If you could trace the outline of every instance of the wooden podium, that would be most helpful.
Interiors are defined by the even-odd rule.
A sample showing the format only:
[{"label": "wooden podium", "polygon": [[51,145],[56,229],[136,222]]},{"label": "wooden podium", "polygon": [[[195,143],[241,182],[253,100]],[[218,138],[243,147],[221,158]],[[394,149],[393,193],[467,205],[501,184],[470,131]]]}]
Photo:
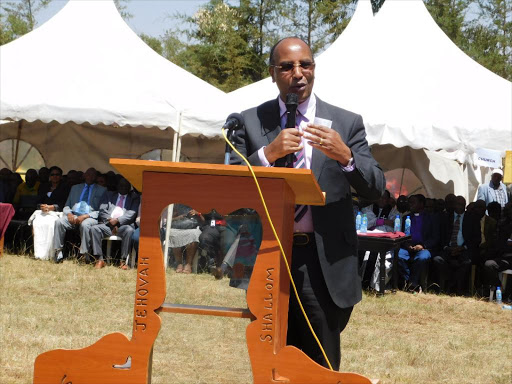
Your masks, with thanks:
[{"label": "wooden podium", "polygon": [[[143,191],[139,253],[132,336],[131,340],[120,333],[106,335],[93,345],[80,350],[54,350],[39,355],[34,364],[34,384],[62,383],[142,384],[151,382],[152,349],[161,325],[160,312],[182,313],[247,318],[254,319],[247,327],[246,336],[254,383],[299,383],[370,384],[375,382],[358,374],[331,371],[320,366],[295,347],[286,345],[288,304],[290,280],[255,185],[247,167],[206,164],[161,162],[137,160],[111,159],[110,163],[139,190]],[[182,203],[201,212],[207,212],[214,208],[223,215],[243,207],[254,208],[262,218],[263,238],[247,293],[248,309],[225,308],[164,303],[166,292],[165,269],[157,223],[164,208],[171,203]],[[294,208],[295,204],[324,205],[325,199],[311,171],[304,169],[270,168],[256,167],[255,170],[276,230],[281,240],[289,262],[291,257]]]}]

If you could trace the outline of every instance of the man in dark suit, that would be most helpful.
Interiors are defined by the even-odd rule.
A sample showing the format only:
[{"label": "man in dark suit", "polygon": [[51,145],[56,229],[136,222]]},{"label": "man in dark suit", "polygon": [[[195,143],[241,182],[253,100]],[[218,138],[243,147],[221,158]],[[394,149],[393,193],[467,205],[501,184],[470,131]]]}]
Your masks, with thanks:
[{"label": "man in dark suit", "polygon": [[447,281],[455,283],[456,289],[456,293],[460,295],[465,293],[467,285],[467,280],[471,266],[471,261],[478,258],[480,239],[481,239],[480,228],[480,217],[465,211],[466,206],[466,202],[463,196],[456,196],[455,209],[453,213],[447,213],[443,219],[445,223],[442,227],[441,242],[442,250],[440,255],[434,256],[433,260],[437,275],[441,291],[446,292],[445,286]]},{"label": "man in dark suit", "polygon": [[120,178],[117,187],[117,192],[107,191],[103,197],[100,206],[98,220],[98,224],[91,227],[91,232],[92,252],[96,260],[95,269],[102,269],[105,265],[102,248],[102,239],[114,235],[121,237],[121,260],[125,260],[130,252],[132,243],[131,239],[135,228],[134,224],[136,219],[140,203],[140,199],[138,195],[131,191],[131,184],[124,178]]},{"label": "man in dark suit", "polygon": [[[350,188],[354,188],[359,194],[373,200],[382,195],[385,185],[383,172],[370,153],[361,116],[325,103],[312,93],[315,65],[311,51],[307,44],[298,38],[293,37],[280,40],[271,50],[269,73],[279,89],[279,97],[252,109],[242,112],[246,125],[236,132],[234,139],[237,149],[248,158],[251,164],[259,166],[289,166],[284,158],[293,153],[294,167],[311,168],[321,188],[326,194],[326,205],[322,207],[312,206],[298,206],[296,210],[292,259],[292,275],[297,286],[302,303],[317,335],[334,369],[338,370],[341,358],[340,345],[340,334],[348,322],[354,305],[361,300],[361,280],[358,274],[357,241]],[[308,327],[292,292],[290,299],[287,344],[296,346],[321,365],[328,366]],[[286,128],[286,108],[284,102],[288,93],[298,94],[297,128]],[[233,154],[231,164],[241,164],[239,157]]]},{"label": "man in dark suit", "polygon": [[74,185],[71,189],[63,210],[64,216],[55,222],[54,231],[54,247],[56,251],[56,261],[59,262],[63,261],[62,249],[64,245],[65,234],[69,230],[78,228],[80,232],[81,243],[80,248],[80,255],[90,254],[90,228],[97,223],[99,205],[102,197],[106,189],[96,184],[95,183],[97,171],[93,168],[90,168],[84,173],[85,183]]}]

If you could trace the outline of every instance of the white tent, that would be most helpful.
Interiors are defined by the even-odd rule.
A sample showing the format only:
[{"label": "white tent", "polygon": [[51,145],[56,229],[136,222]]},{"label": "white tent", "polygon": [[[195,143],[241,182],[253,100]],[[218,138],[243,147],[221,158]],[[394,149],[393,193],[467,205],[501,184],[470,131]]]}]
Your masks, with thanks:
[{"label": "white tent", "polygon": [[[468,174],[468,169],[450,159],[457,159],[462,165],[478,147],[502,151],[512,148],[512,84],[486,69],[464,54],[438,27],[421,0],[387,0],[377,15],[373,15],[370,0],[359,0],[356,11],[346,30],[328,49],[317,58],[315,92],[323,100],[361,114],[365,121],[368,142],[373,146],[375,156],[386,170],[402,167],[415,168],[416,175],[427,185],[435,186],[435,190],[429,187],[431,195],[439,197],[451,191],[469,197],[478,183],[477,177]],[[242,109],[276,97],[277,89],[268,78],[228,94],[233,104],[243,99]],[[396,150],[379,153],[379,145],[393,145]],[[419,163],[425,157],[430,161]],[[396,159],[404,159],[399,165]]]},{"label": "white tent", "polygon": [[[226,97],[223,92],[158,55],[135,34],[120,16],[112,0],[70,0],[63,9],[50,20],[32,32],[0,48],[0,118],[26,122],[22,124],[9,124],[0,126],[0,140],[20,138],[36,146],[50,165],[73,162],[73,157],[65,151],[75,149],[66,143],[77,145],[85,141],[92,161],[91,165],[101,164],[105,167],[109,156],[133,157],[155,148],[171,148],[171,133],[153,129],[141,130],[141,126],[164,129],[171,127],[182,135],[188,134],[212,137],[218,134],[222,121],[196,107]],[[116,138],[107,145],[98,135],[100,131]]]}]

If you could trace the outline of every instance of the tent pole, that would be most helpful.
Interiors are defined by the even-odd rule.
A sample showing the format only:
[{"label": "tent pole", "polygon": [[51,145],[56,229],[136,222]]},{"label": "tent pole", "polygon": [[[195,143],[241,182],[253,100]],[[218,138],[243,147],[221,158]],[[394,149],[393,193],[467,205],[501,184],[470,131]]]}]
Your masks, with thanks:
[{"label": "tent pole", "polygon": [[[167,270],[168,262],[168,256],[170,247],[169,246],[169,238],[172,220],[173,215],[173,211],[174,203],[168,206],[167,212],[167,216],[165,236],[164,257],[164,266]],[[174,131],[173,138],[173,142],[171,162],[172,161],[176,162],[176,159],[179,159],[179,153],[181,144],[181,140],[179,138],[180,133],[181,129],[181,110],[178,113],[178,130]]]},{"label": "tent pole", "polygon": [[173,135],[172,150],[171,161],[174,161],[175,159],[176,150],[177,144],[177,140],[178,136],[177,132],[173,130]]},{"label": "tent pole", "polygon": [[18,123],[18,129],[16,142],[16,146],[13,159],[12,160],[12,172],[16,172],[17,168],[17,163],[19,148],[19,144],[21,136],[22,127],[22,123],[21,119]]}]

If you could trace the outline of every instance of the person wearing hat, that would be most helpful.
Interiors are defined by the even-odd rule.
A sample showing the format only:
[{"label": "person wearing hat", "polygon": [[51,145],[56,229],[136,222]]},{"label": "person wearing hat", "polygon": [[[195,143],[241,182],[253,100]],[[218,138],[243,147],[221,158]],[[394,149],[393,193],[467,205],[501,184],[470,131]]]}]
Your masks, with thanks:
[{"label": "person wearing hat", "polygon": [[501,181],[503,177],[503,170],[497,168],[492,171],[491,181],[487,184],[483,184],[479,186],[478,191],[477,200],[484,200],[487,205],[492,202],[498,202],[503,209],[507,203],[508,199],[506,187]]}]

